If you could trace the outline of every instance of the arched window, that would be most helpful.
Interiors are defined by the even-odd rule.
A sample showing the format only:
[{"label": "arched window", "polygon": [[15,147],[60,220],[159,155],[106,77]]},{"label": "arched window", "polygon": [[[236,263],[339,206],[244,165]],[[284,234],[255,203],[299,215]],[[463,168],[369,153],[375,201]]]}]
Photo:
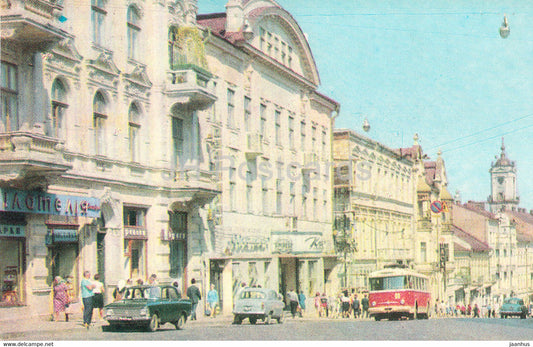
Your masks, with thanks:
[{"label": "arched window", "polygon": [[104,46],[105,30],[105,17],[107,13],[105,9],[105,4],[104,0],[91,0],[91,14],[92,34],[92,38],[94,43],[100,46]]},{"label": "arched window", "polygon": [[136,60],[139,59],[139,53],[140,49],[139,45],[141,28],[140,25],[140,16],[139,12],[135,6],[129,6],[127,14],[127,29],[128,51],[128,58]]},{"label": "arched window", "polygon": [[107,109],[106,101],[104,97],[101,92],[96,92],[93,102],[93,124],[95,139],[95,150],[97,155],[105,155],[105,123],[108,117],[106,113],[106,107]]},{"label": "arched window", "polygon": [[141,113],[138,107],[134,102],[130,106],[128,114],[128,126],[129,140],[130,160],[133,162],[140,162],[140,139],[141,117]]},{"label": "arched window", "polygon": [[51,119],[51,136],[63,139],[67,138],[65,132],[66,128],[65,119],[66,109],[68,108],[67,99],[67,92],[65,87],[63,83],[60,79],[55,79],[52,86],[51,93]]}]

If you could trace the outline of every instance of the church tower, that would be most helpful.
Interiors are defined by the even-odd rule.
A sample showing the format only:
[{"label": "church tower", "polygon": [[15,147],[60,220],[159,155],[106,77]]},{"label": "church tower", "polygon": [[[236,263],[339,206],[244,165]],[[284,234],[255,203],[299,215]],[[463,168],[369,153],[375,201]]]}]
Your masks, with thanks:
[{"label": "church tower", "polygon": [[517,194],[516,181],[516,167],[515,162],[508,159],[505,152],[504,140],[502,137],[501,155],[495,162],[491,164],[491,168],[489,171],[491,175],[491,196],[489,196],[488,201],[490,207],[490,211],[494,213],[504,210],[510,210],[513,208],[517,208],[519,203],[519,198]]}]

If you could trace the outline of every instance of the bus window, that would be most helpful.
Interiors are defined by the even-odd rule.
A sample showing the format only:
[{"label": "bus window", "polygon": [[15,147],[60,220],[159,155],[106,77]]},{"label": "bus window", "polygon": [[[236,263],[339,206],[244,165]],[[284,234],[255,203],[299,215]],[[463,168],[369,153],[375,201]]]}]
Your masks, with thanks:
[{"label": "bus window", "polygon": [[370,278],[369,280],[370,286],[370,290],[375,291],[379,290],[383,290],[383,279],[381,278]]},{"label": "bus window", "polygon": [[404,280],[405,282],[405,276],[395,276],[393,277],[389,277],[383,278],[383,289],[389,290],[392,289],[404,289],[405,287]]}]

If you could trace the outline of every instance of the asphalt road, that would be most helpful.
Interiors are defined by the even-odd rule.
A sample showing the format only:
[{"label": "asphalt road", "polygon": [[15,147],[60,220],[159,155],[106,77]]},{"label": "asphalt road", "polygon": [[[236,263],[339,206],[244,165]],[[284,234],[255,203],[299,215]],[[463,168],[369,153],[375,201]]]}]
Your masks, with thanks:
[{"label": "asphalt road", "polygon": [[215,319],[206,319],[201,321],[187,322],[183,330],[176,330],[172,324],[163,325],[160,330],[152,333],[141,329],[122,329],[118,331],[107,331],[99,327],[93,327],[87,331],[83,327],[66,332],[43,333],[35,332],[23,338],[35,340],[83,340],[87,341],[100,340],[114,341],[119,340],[158,340],[165,341],[180,340],[203,341],[293,341],[297,340],[328,341],[420,341],[428,340],[445,341],[533,341],[533,318],[523,320],[519,319],[485,319],[455,318],[420,320],[383,321],[343,319],[287,318],[283,324],[266,325],[259,323],[252,325],[246,320],[242,325],[232,325],[230,317],[219,317]]}]

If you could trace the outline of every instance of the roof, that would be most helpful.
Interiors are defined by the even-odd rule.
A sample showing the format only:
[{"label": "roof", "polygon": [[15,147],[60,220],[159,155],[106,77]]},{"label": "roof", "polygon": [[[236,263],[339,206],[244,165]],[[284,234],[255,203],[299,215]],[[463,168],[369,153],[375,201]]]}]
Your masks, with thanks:
[{"label": "roof", "polygon": [[[470,245],[471,251],[476,252],[487,252],[492,248],[488,244],[478,239],[464,230],[455,225],[451,225],[451,230],[455,236],[464,241]],[[460,250],[469,251],[469,249],[465,249],[465,248],[459,245]]]},{"label": "roof", "polygon": [[517,237],[517,241],[522,242],[533,242],[533,216],[530,211],[530,213],[525,212],[525,210],[520,211],[504,211],[512,220],[516,226]]},{"label": "roof", "polygon": [[239,32],[226,32],[226,13],[213,13],[211,14],[201,14],[197,15],[197,23],[202,26],[207,27],[211,30],[211,33],[233,44],[238,41],[245,40],[241,29]]},{"label": "roof", "polygon": [[455,204],[456,206],[464,208],[468,210],[484,216],[490,219],[496,219],[496,215],[495,214],[488,211],[480,208],[479,205],[480,203],[469,201],[468,203],[462,204]]}]

